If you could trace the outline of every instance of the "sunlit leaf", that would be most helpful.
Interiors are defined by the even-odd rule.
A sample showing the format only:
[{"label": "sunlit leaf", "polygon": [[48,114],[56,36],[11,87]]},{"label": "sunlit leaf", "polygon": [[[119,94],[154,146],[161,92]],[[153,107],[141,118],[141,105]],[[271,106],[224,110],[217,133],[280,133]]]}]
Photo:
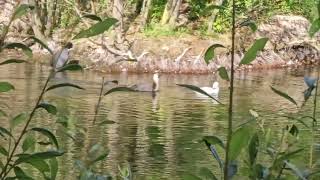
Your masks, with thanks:
[{"label": "sunlit leaf", "polygon": [[245,54],[240,63],[240,65],[246,64],[250,64],[256,57],[258,52],[263,50],[268,40],[268,38],[262,38],[255,41],[255,42]]},{"label": "sunlit leaf", "polygon": [[72,71],[76,71],[83,70],[82,66],[78,64],[68,64],[64,66],[57,70],[57,72]]},{"label": "sunlit leaf", "polygon": [[47,129],[43,128],[33,128],[30,130],[38,132],[49,138],[51,142],[55,144],[56,148],[59,149],[58,141],[57,140],[55,136],[52,132]]},{"label": "sunlit leaf", "polygon": [[87,15],[83,15],[82,18],[86,18],[96,21],[102,21],[102,19],[98,16],[94,14],[85,14]]},{"label": "sunlit leaf", "polygon": [[25,152],[30,149],[34,149],[35,145],[35,140],[33,135],[32,134],[28,134],[25,138],[22,144],[23,153],[24,152]]},{"label": "sunlit leaf", "polygon": [[194,91],[202,94],[205,95],[214,100],[220,104],[222,104],[222,103],[212,96],[204,91],[200,88],[196,86],[184,84],[176,84],[179,86],[184,87],[190,89]]},{"label": "sunlit leaf", "polygon": [[183,174],[182,177],[183,180],[200,180],[202,179],[194,175],[190,174]]},{"label": "sunlit leaf", "polygon": [[257,30],[257,26],[255,22],[251,20],[246,20],[239,24],[239,27],[243,27],[246,26],[251,27],[249,28],[253,31],[251,32],[255,32]]},{"label": "sunlit leaf", "polygon": [[106,31],[112,26],[116,24],[119,21],[116,19],[112,18],[108,18],[104,20],[95,24],[88,29],[84,30],[83,30],[72,39],[75,39],[86,38],[94,36],[101,34]]},{"label": "sunlit leaf", "polygon": [[218,67],[219,76],[223,79],[229,81],[229,77],[227,71],[225,67],[220,67],[219,69]]},{"label": "sunlit leaf", "polygon": [[7,92],[11,90],[14,90],[15,89],[13,85],[7,82],[0,82],[0,92]]},{"label": "sunlit leaf", "polygon": [[27,61],[19,59],[9,59],[7,60],[6,60],[0,63],[0,65],[10,64],[15,63],[26,63]]},{"label": "sunlit leaf", "polygon": [[0,153],[5,156],[8,156],[9,154],[7,150],[3,147],[0,145]]},{"label": "sunlit leaf", "polygon": [[200,174],[204,179],[209,180],[218,180],[218,178],[207,168],[204,167],[200,168]]},{"label": "sunlit leaf", "polygon": [[288,100],[292,103],[296,105],[297,107],[297,104],[295,100],[287,94],[283,92],[272,87],[271,86],[272,91],[284,98]]},{"label": "sunlit leaf", "polygon": [[215,136],[204,136],[203,139],[204,140],[213,145],[218,145],[222,148],[223,148],[224,150],[225,146],[223,142],[219,137]]},{"label": "sunlit leaf", "polygon": [[37,108],[41,108],[45,109],[48,113],[55,115],[57,112],[57,108],[53,105],[50,104],[46,102],[44,102],[40,103],[37,107]]},{"label": "sunlit leaf", "polygon": [[57,84],[53,85],[46,89],[46,91],[52,90],[57,88],[66,87],[71,87],[84,90],[84,88],[80,87],[80,86],[69,83],[60,83],[62,84]]},{"label": "sunlit leaf", "polygon": [[20,180],[33,180],[33,178],[32,178],[25,174],[25,173],[20,167],[16,166],[15,165],[14,170],[15,174],[17,179]]},{"label": "sunlit leaf", "polygon": [[249,144],[249,161],[251,166],[255,164],[253,163],[255,163],[258,152],[259,146],[259,137],[257,133],[255,133],[252,137]]},{"label": "sunlit leaf", "polygon": [[136,91],[134,89],[127,87],[123,87],[125,86],[121,87],[116,87],[111,89],[107,91],[104,95],[105,96],[111,93],[116,92],[122,92],[120,91],[125,92],[129,92]]},{"label": "sunlit leaf", "polygon": [[32,50],[27,46],[21,43],[9,43],[8,45],[7,43],[4,47],[4,48],[9,49],[13,49],[18,48],[16,49],[21,49],[24,53],[25,54],[30,58],[32,58],[33,54],[32,55]]},{"label": "sunlit leaf", "polygon": [[320,27],[320,18],[317,19],[313,21],[309,30],[309,36],[312,37],[319,31]]},{"label": "sunlit leaf", "polygon": [[214,58],[215,54],[215,49],[218,48],[225,48],[223,45],[219,44],[214,44],[210,46],[206,51],[204,55],[204,59],[207,64],[209,64],[210,60],[212,60]]},{"label": "sunlit leaf", "polygon": [[57,158],[52,158],[49,160],[50,168],[51,180],[55,180],[57,175],[58,169],[58,163]]},{"label": "sunlit leaf", "polygon": [[14,128],[26,120],[27,116],[25,113],[22,113],[18,115],[13,118],[10,122],[10,128],[12,129]]},{"label": "sunlit leaf", "polygon": [[15,11],[13,15],[13,20],[17,19],[21,17],[27,13],[28,11],[33,9],[34,7],[34,6],[27,4],[21,4]]},{"label": "sunlit leaf", "polygon": [[241,152],[248,144],[249,143],[251,134],[255,132],[250,127],[246,126],[244,127],[238,128],[232,135],[231,141],[230,142],[230,146],[229,153],[230,161],[236,160],[238,156],[239,156]]},{"label": "sunlit leaf", "polygon": [[258,118],[259,116],[259,114],[255,111],[251,109],[250,108],[249,112],[254,118]]},{"label": "sunlit leaf", "polygon": [[304,177],[303,173],[293,164],[287,161],[284,161],[284,162],[288,168],[294,172],[296,176],[297,175],[301,180],[307,180],[306,177]]},{"label": "sunlit leaf", "polygon": [[33,39],[34,41],[35,42],[39,44],[44,48],[48,50],[51,55],[53,55],[54,54],[52,50],[47,46],[47,44],[34,36],[32,36],[27,39]]}]

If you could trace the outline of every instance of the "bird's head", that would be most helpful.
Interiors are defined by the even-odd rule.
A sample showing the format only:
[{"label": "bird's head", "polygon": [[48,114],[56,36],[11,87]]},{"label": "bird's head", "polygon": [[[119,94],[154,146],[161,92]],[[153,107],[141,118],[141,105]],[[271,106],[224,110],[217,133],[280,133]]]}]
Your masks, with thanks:
[{"label": "bird's head", "polygon": [[68,42],[65,46],[65,48],[70,49],[74,46],[73,45],[71,42]]}]

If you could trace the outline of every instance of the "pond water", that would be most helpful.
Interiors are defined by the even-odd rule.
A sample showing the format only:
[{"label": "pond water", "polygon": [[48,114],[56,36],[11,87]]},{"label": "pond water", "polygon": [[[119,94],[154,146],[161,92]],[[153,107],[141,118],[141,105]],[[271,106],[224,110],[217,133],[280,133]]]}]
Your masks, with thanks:
[{"label": "pond water", "polygon": [[[117,79],[122,85],[127,85],[142,82],[150,82],[153,74],[130,74],[126,73],[114,74],[101,74],[89,71],[70,73],[56,77],[50,84],[67,81],[82,86],[85,90],[67,88],[50,91],[44,99],[58,107],[58,117],[52,116],[41,110],[37,114],[31,126],[44,126],[54,131],[58,136],[61,148],[67,153],[59,159],[60,167],[58,179],[74,179],[78,173],[73,162],[78,159],[84,159],[91,146],[98,143],[110,151],[106,160],[97,165],[97,169],[105,174],[118,175],[118,165],[122,166],[129,163],[133,172],[135,179],[179,179],[185,173],[198,174],[200,167],[208,167],[217,172],[217,164],[201,139],[204,135],[216,135],[224,139],[227,125],[226,106],[216,104],[211,100],[197,96],[193,91],[174,85],[178,83],[192,84],[199,86],[212,86],[214,75],[189,75],[161,74],[160,81],[160,90],[154,98],[150,93],[126,92],[117,92],[104,97],[101,102],[101,108],[95,125],[93,125],[94,108],[97,103],[102,76],[107,80]],[[316,75],[312,68],[290,70],[261,70],[253,72],[236,73],[235,94],[235,126],[240,124],[250,119],[249,109],[253,109],[260,114],[260,118],[264,118],[266,126],[272,127],[276,131],[280,132],[287,119],[278,116],[298,112],[297,108],[288,101],[273,93],[270,88],[271,85],[288,93],[301,104],[303,97],[303,91],[306,87],[303,81],[303,75]],[[9,93],[0,94],[0,103],[2,109],[12,116],[22,111],[30,112],[49,73],[49,67],[36,64],[19,64],[19,65],[0,66],[0,81],[9,81],[17,88]],[[219,79],[220,85],[219,99],[226,105],[228,100],[228,83]],[[311,101],[298,113],[312,115],[312,105]],[[69,138],[62,131],[66,129],[58,121],[67,121],[67,130],[74,136],[75,141]],[[300,139],[307,144],[310,137],[300,124],[302,134]],[[1,121],[1,125],[8,127],[7,121]],[[112,124],[102,123],[107,120],[116,122]],[[280,136],[275,133],[274,138]],[[320,131],[316,131],[317,137]]]}]

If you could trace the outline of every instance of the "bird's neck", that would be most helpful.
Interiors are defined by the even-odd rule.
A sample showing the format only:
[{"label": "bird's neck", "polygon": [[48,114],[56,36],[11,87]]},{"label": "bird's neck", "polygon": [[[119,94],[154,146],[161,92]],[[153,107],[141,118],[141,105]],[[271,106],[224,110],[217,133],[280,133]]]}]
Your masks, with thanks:
[{"label": "bird's neck", "polygon": [[154,80],[153,83],[152,87],[153,91],[158,91],[159,89],[159,84],[158,80]]}]

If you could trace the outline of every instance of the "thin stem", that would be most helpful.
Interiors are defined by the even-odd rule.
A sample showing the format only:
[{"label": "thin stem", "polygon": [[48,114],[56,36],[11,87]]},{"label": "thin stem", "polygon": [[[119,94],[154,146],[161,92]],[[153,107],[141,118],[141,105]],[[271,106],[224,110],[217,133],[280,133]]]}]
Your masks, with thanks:
[{"label": "thin stem", "polygon": [[35,106],[34,107],[28,118],[27,122],[17,140],[14,145],[12,150],[8,158],[6,163],[3,168],[1,173],[0,176],[1,179],[5,179],[5,178],[13,167],[12,165],[7,172],[7,170],[8,166],[13,157],[16,150],[20,142],[27,131],[27,129],[32,119],[39,104],[42,99],[44,94],[45,94],[47,86],[53,74],[53,72],[50,72],[50,73],[43,88]]},{"label": "thin stem", "polygon": [[229,99],[228,118],[228,131],[227,140],[226,153],[224,171],[224,179],[227,180],[228,178],[229,157],[229,153],[230,143],[232,135],[232,131],[233,125],[232,127],[233,113],[233,98],[234,80],[234,62],[235,44],[235,10],[235,0],[232,0],[232,36],[231,63],[231,71],[230,86]]},{"label": "thin stem", "polygon": [[[313,120],[313,122],[311,132],[311,139],[310,150],[309,154],[310,152],[309,163],[309,167],[312,168],[313,162],[313,157],[314,141],[314,127],[315,125]],[[313,114],[313,119],[316,119],[316,115],[317,99],[317,94],[318,88],[319,76],[320,72],[319,74],[319,66],[317,69],[317,77],[315,91],[314,99]]]},{"label": "thin stem", "polygon": [[93,122],[93,124],[95,124],[96,118],[98,114],[99,109],[102,97],[102,95],[104,88],[104,83],[105,81],[103,76],[102,81],[99,97],[98,102],[96,106],[95,111]]}]

